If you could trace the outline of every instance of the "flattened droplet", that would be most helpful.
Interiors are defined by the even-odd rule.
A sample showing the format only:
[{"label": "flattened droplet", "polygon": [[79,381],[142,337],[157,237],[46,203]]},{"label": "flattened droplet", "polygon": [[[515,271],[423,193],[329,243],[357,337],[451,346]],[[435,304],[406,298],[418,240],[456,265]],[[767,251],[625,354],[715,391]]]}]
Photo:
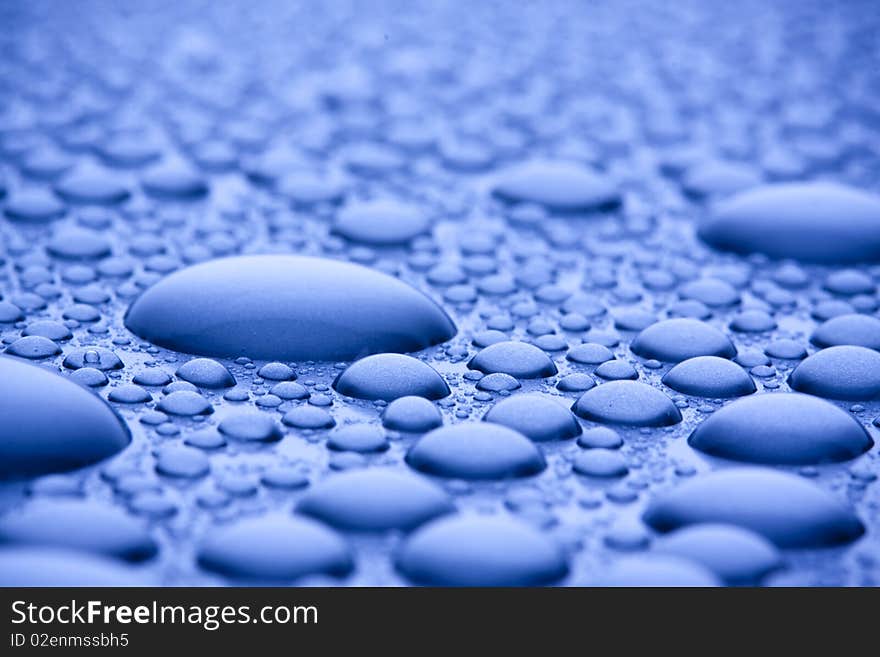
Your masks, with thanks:
[{"label": "flattened droplet", "polygon": [[38,224],[55,220],[63,216],[65,212],[65,206],[51,194],[44,190],[38,189],[19,190],[6,201],[4,212],[7,218],[15,222]]},{"label": "flattened droplet", "polygon": [[724,398],[744,396],[757,392],[753,379],[739,366],[730,360],[713,356],[702,356],[683,361],[672,368],[662,379],[663,384],[683,394],[712,398]]},{"label": "flattened droplet", "polygon": [[688,318],[675,318],[662,321],[652,325],[640,332],[631,345],[631,350],[640,357],[675,363],[699,356],[715,356],[729,359],[736,355],[736,349],[728,337],[714,327],[699,320]]},{"label": "flattened droplet", "polygon": [[[229,416],[223,419],[218,426],[218,431],[224,435],[234,440],[250,442],[273,442],[281,439],[282,435],[280,428],[273,417],[267,413],[259,412],[241,412]],[[321,409],[314,409],[320,412]]]},{"label": "flattened droplet", "polygon": [[542,378],[555,375],[557,371],[556,367],[544,351],[533,345],[522,342],[506,341],[493,344],[481,350],[468,363],[469,369],[475,369],[487,374],[502,373],[518,378]]},{"label": "flattened droplet", "polygon": [[219,259],[177,271],[147,290],[131,306],[125,318],[126,327],[144,339],[177,351],[208,356],[248,356],[261,359],[334,361],[350,360],[376,352],[413,352],[449,339],[457,332],[453,322],[437,305],[412,287],[389,276],[354,264],[303,256],[263,255]]},{"label": "flattened droplet", "polygon": [[409,531],[436,517],[454,511],[454,506],[450,498],[442,489],[427,480],[415,475],[394,470],[373,468],[351,471],[331,476],[317,484],[302,498],[297,506],[298,512],[315,517],[339,529],[358,531],[383,531],[394,530]]},{"label": "flattened droplet", "polygon": [[204,415],[213,413],[213,408],[209,401],[198,393],[190,390],[175,390],[163,398],[156,407],[160,410],[171,415],[185,416]]},{"label": "flattened droplet", "polygon": [[209,461],[204,452],[194,447],[176,444],[162,446],[156,453],[156,469],[158,473],[170,477],[189,479],[196,479],[207,475],[210,468]]},{"label": "flattened droplet", "polygon": [[534,586],[551,584],[563,578],[568,573],[568,565],[560,549],[543,534],[523,523],[503,517],[463,515],[439,519],[414,532],[404,543],[396,560],[397,567],[407,578],[417,584],[441,586]]},{"label": "flattened droplet", "polygon": [[15,356],[32,360],[38,360],[47,358],[61,353],[60,347],[54,342],[48,338],[36,335],[22,337],[16,340],[6,348],[6,352]]},{"label": "flattened droplet", "polygon": [[687,441],[691,446],[710,455],[751,463],[800,465],[836,462],[852,459],[869,449],[874,443],[866,431],[851,415],[826,401],[807,395],[796,393],[771,393],[742,398],[733,402],[714,413],[695,429]]},{"label": "flattened droplet", "polygon": [[529,476],[544,470],[546,464],[542,453],[530,440],[518,432],[500,425],[480,422],[468,422],[435,429],[421,438],[407,453],[406,460],[410,466],[425,473],[445,477],[463,479],[500,479]]},{"label": "flattened droplet", "polygon": [[105,402],[82,387],[44,369],[8,357],[0,357],[0,417],[4,418],[0,431],[0,478],[18,478],[71,470],[98,462],[122,450],[131,440],[126,426]]},{"label": "flattened droplet", "polygon": [[686,481],[652,501],[644,515],[644,521],[659,531],[664,532],[699,523],[724,523],[736,525],[758,533],[782,548],[808,548],[832,546],[850,542],[863,534],[864,527],[854,512],[814,484],[798,476],[764,468],[736,468],[714,472]]},{"label": "flattened droplet", "polygon": [[880,353],[868,348],[856,346],[835,346],[820,351],[803,360],[789,377],[789,383],[794,390],[831,399],[858,401],[868,401],[880,397]]},{"label": "flattened droplet", "polygon": [[774,258],[792,258],[805,262],[828,263],[854,263],[880,260],[880,197],[848,186],[823,182],[766,185],[746,191],[720,204],[711,218],[698,229],[700,237],[714,247],[743,254],[761,253]]},{"label": "flattened droplet", "polygon": [[410,356],[398,354],[376,354],[361,359],[353,363],[337,377],[332,386],[341,394],[362,399],[391,401],[400,397],[413,395],[433,400],[440,399],[450,394],[449,387],[439,373],[424,362]]},{"label": "flattened droplet", "polygon": [[676,424],[682,420],[680,412],[670,398],[659,390],[647,384],[631,381],[612,381],[588,390],[571,406],[574,413],[585,419],[603,423],[639,426],[667,426]]},{"label": "flattened droplet", "polygon": [[277,513],[241,519],[229,525],[214,527],[198,550],[198,562],[203,568],[235,579],[276,582],[292,581],[303,576],[321,574],[340,577],[348,574],[353,568],[351,550],[342,537],[324,525],[310,519]]},{"label": "flattened droplet", "polygon": [[332,428],[335,424],[335,420],[328,412],[321,408],[307,405],[303,405],[292,409],[283,416],[282,421],[285,425],[304,430],[310,430]]},{"label": "flattened droplet", "polygon": [[828,347],[842,345],[860,346],[880,351],[880,319],[871,316],[859,314],[845,314],[827,320],[816,329],[811,337],[811,341],[819,347]]},{"label": "flattened droplet", "polygon": [[625,459],[619,452],[603,448],[593,448],[576,454],[573,463],[573,470],[579,474],[592,477],[609,478],[615,478],[624,476],[629,472]]},{"label": "flattened droplet", "polygon": [[443,421],[440,413],[436,406],[428,400],[421,397],[411,396],[405,396],[392,401],[385,410],[382,417],[383,426],[392,430],[414,433],[424,433],[442,425]]},{"label": "flattened droplet", "polygon": [[368,454],[382,452],[389,448],[389,443],[384,431],[379,426],[363,423],[356,423],[343,426],[334,431],[328,440],[327,448],[338,451],[348,451]]},{"label": "flattened droplet", "polygon": [[173,164],[163,164],[155,167],[144,174],[141,181],[143,189],[148,195],[163,199],[180,200],[194,200],[199,199],[207,195],[209,191],[208,183],[200,174],[184,166]]},{"label": "flattened droplet", "polygon": [[55,187],[56,194],[63,199],[71,203],[108,205],[120,203],[129,198],[130,193],[122,181],[108,173],[96,171],[82,171],[72,173],[61,180]]},{"label": "flattened droplet", "polygon": [[597,578],[593,584],[600,586],[617,587],[714,587],[721,585],[721,581],[708,569],[697,561],[667,555],[651,554],[622,559],[613,564],[609,570]]},{"label": "flattened droplet", "polygon": [[140,561],[151,558],[158,552],[158,546],[142,524],[118,508],[94,501],[57,499],[36,501],[18,510],[10,512],[0,517],[0,544],[9,544],[18,546],[29,545],[45,547],[60,547],[133,561]]},{"label": "flattened droplet", "polygon": [[128,567],[113,559],[94,556],[75,551],[51,548],[25,547],[20,548],[0,548],[0,582],[8,587],[142,587],[157,584],[141,572]]},{"label": "flattened droplet", "polygon": [[337,215],[333,228],[334,232],[352,241],[377,246],[387,246],[405,244],[427,231],[430,225],[429,219],[420,208],[389,199],[378,199],[349,204],[342,208]]},{"label": "flattened droplet", "polygon": [[484,415],[483,420],[505,426],[521,433],[535,442],[570,439],[580,435],[582,430],[580,424],[568,408],[564,406],[561,399],[538,393],[514,395],[497,403]]},{"label": "flattened droplet", "polygon": [[539,204],[550,210],[560,212],[572,212],[611,209],[620,205],[620,195],[613,183],[600,175],[576,163],[565,161],[535,160],[521,164],[502,173],[499,177],[493,189],[493,195],[505,201],[519,203],[523,202]]},{"label": "flattened droplet", "polygon": [[111,250],[110,241],[103,235],[95,231],[73,226],[65,226],[55,231],[46,246],[49,253],[56,257],[71,260],[89,260],[102,258],[110,254]]},{"label": "flattened droplet", "polygon": [[220,389],[234,386],[236,382],[232,374],[221,364],[214,360],[206,358],[197,358],[187,362],[177,369],[176,376],[199,387],[210,389]]},{"label": "flattened droplet", "polygon": [[777,548],[762,536],[747,529],[731,525],[706,523],[685,527],[660,538],[653,546],[653,552],[672,555],[700,563],[730,585],[754,585],[759,583],[764,576],[782,566],[782,557]]}]

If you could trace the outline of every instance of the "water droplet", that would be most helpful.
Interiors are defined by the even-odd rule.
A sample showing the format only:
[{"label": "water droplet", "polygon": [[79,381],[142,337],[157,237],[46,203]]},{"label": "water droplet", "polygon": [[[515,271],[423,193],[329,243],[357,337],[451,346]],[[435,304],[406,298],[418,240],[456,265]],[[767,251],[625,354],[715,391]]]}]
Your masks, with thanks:
[{"label": "water droplet", "polygon": [[285,381],[295,379],[296,375],[293,369],[284,363],[276,362],[271,362],[262,366],[258,371],[259,376],[265,379],[275,381]]},{"label": "water droplet", "polygon": [[581,426],[571,411],[555,398],[537,393],[515,395],[497,403],[486,413],[482,420],[506,426],[537,442],[569,439],[581,434]]},{"label": "water droplet", "polygon": [[451,392],[445,381],[435,370],[425,363],[410,356],[398,354],[375,354],[354,362],[340,374],[332,385],[340,394],[361,399],[390,401],[400,397],[413,395],[435,400],[448,396]]},{"label": "water droplet", "polygon": [[132,569],[113,559],[98,557],[71,550],[27,547],[28,548],[0,548],[0,580],[8,587],[143,587],[157,584],[141,571]]},{"label": "water droplet", "polygon": [[711,455],[751,463],[800,465],[842,461],[852,459],[871,448],[873,442],[865,430],[852,416],[831,404],[811,396],[795,393],[774,393],[741,398],[718,410],[695,429],[687,441],[691,446]]},{"label": "water droplet", "polygon": [[362,453],[381,452],[389,449],[389,444],[385,434],[380,427],[373,425],[358,423],[343,426],[337,429],[330,435],[327,445],[329,449],[340,451],[349,451]]},{"label": "water droplet", "polygon": [[592,171],[573,162],[544,160],[535,160],[518,165],[500,174],[493,189],[494,195],[507,202],[538,204],[552,211],[563,212],[576,212],[611,209],[617,207],[622,200],[615,186],[611,181]]},{"label": "water droplet", "polygon": [[444,477],[462,479],[499,479],[528,476],[541,472],[546,466],[543,455],[531,441],[520,433],[504,426],[481,422],[469,422],[435,429],[421,438],[407,453],[406,460],[410,466],[425,473]]},{"label": "water droplet", "polygon": [[10,196],[6,203],[4,211],[7,218],[16,222],[36,224],[44,223],[58,219],[65,214],[65,206],[49,193],[43,190],[30,189],[19,191]]},{"label": "water droplet", "polygon": [[700,523],[728,523],[754,531],[780,547],[787,548],[826,547],[850,542],[864,533],[863,525],[853,512],[820,488],[798,476],[763,468],[736,468],[711,473],[685,481],[652,501],[645,513],[644,520],[658,531],[664,532]]},{"label": "water droplet", "polygon": [[101,258],[110,254],[111,248],[109,240],[101,234],[91,230],[70,226],[64,226],[55,231],[46,246],[49,253],[55,257],[74,260],[78,259],[84,260]]},{"label": "water droplet", "polygon": [[63,366],[69,369],[78,369],[84,367],[90,367],[104,371],[122,369],[124,365],[120,358],[111,350],[100,347],[83,347],[73,350],[67,354],[63,361]]},{"label": "water droplet", "polygon": [[193,200],[201,198],[207,195],[209,191],[208,183],[200,174],[186,167],[175,164],[161,164],[150,170],[143,175],[141,182],[144,190],[148,195],[162,199],[183,200]]},{"label": "water droplet", "polygon": [[868,401],[880,397],[880,353],[864,347],[854,346],[835,346],[820,351],[803,360],[789,377],[789,383],[794,390],[826,398],[857,401]]},{"label": "water droplet", "polygon": [[433,483],[415,475],[388,469],[365,469],[351,471],[331,476],[317,484],[302,498],[297,506],[297,512],[312,516],[340,529],[358,531],[380,531],[394,530],[409,531],[436,517],[453,511],[454,507],[448,495]]},{"label": "water droplet", "polygon": [[236,579],[273,582],[291,581],[307,575],[321,574],[339,577],[347,575],[353,568],[352,554],[348,545],[339,535],[322,524],[309,519],[273,513],[239,520],[231,524],[215,527],[209,531],[198,551],[198,562],[203,568]]},{"label": "water droplet", "polygon": [[178,271],[153,286],[133,303],[126,316],[126,327],[143,338],[175,350],[207,356],[236,356],[244,354],[258,358],[293,360],[349,360],[372,352],[413,352],[450,339],[457,330],[445,313],[426,297],[403,282],[361,266],[329,260],[296,256],[248,256],[215,260]]},{"label": "water droplet", "polygon": [[711,587],[720,586],[721,582],[713,573],[698,562],[668,555],[651,554],[622,559],[613,564],[608,571],[598,576],[592,584],[607,587]]},{"label": "water droplet", "polygon": [[873,194],[839,184],[814,182],[766,185],[742,193],[720,204],[712,218],[700,227],[699,234],[707,242],[717,248],[744,254],[760,253],[779,259],[790,258],[806,262],[829,263],[853,263],[880,259],[880,198]]},{"label": "water droplet", "polygon": [[133,561],[140,561],[152,558],[158,552],[158,546],[144,527],[118,508],[94,501],[57,499],[36,501],[18,510],[6,514],[0,518],[0,543],[73,549]]},{"label": "water droplet", "polygon": [[423,397],[405,396],[394,400],[388,405],[383,414],[382,419],[383,426],[392,430],[414,433],[424,433],[441,426],[443,422],[441,414],[435,405]]},{"label": "water droplet", "polygon": [[871,349],[880,350],[880,319],[866,315],[856,314],[847,314],[828,319],[815,330],[811,337],[811,341],[821,348],[842,345],[849,345],[865,347]]},{"label": "water droplet", "polygon": [[282,419],[284,424],[295,428],[304,430],[315,429],[325,429],[335,426],[335,421],[331,415],[323,409],[314,406],[304,405],[292,409],[285,414]]},{"label": "water droplet", "polygon": [[108,395],[109,400],[117,403],[134,404],[145,403],[152,400],[152,396],[145,390],[139,386],[134,384],[123,384],[112,389]]},{"label": "water droplet", "polygon": [[[248,442],[273,442],[281,439],[282,433],[274,418],[267,413],[259,412],[242,412],[228,416],[222,420],[218,426],[219,432],[231,439]],[[285,415],[285,424],[288,422]]]},{"label": "water droplet", "polygon": [[478,370],[486,374],[499,373],[504,373],[517,378],[542,378],[555,375],[557,371],[556,367],[547,355],[542,350],[528,343],[507,341],[491,345],[478,352],[468,363],[469,368]]},{"label": "water droplet", "polygon": [[638,334],[631,344],[631,351],[644,358],[651,358],[666,362],[678,362],[699,356],[716,356],[730,359],[736,355],[736,349],[727,336],[712,326],[701,321],[688,318],[676,318],[662,321],[650,326]]},{"label": "water droplet", "polygon": [[69,203],[110,205],[121,203],[129,198],[130,193],[123,182],[115,177],[105,172],[93,170],[85,170],[70,174],[55,185],[54,189],[57,195]]},{"label": "water droplet", "polygon": [[348,204],[338,212],[333,228],[334,232],[352,241],[377,246],[400,245],[408,242],[427,231],[430,225],[429,218],[417,206],[413,206],[389,199],[377,199]]},{"label": "water droplet", "polygon": [[76,469],[97,462],[122,450],[131,440],[124,424],[103,401],[83,388],[41,368],[8,358],[0,358],[0,413],[6,427],[16,427],[14,432],[4,431],[0,444],[0,477],[17,478]]},{"label": "water droplet", "polygon": [[199,478],[208,474],[210,467],[208,459],[204,453],[198,449],[182,445],[173,444],[161,446],[156,455],[156,469],[158,473],[170,477],[193,479]]},{"label": "water droplet", "polygon": [[579,446],[588,449],[600,448],[609,449],[618,449],[623,445],[623,441],[617,432],[610,428],[606,427],[594,427],[584,431],[577,441]]},{"label": "water droplet", "polygon": [[596,387],[584,393],[572,406],[573,412],[582,418],[596,422],[640,426],[668,426],[681,422],[682,418],[678,409],[669,397],[659,390],[643,383],[630,381],[614,381]]},{"label": "water droplet", "polygon": [[176,390],[167,395],[158,403],[157,408],[165,413],[172,415],[183,416],[205,415],[213,413],[213,408],[209,401],[197,392],[186,390]]},{"label": "water droplet", "polygon": [[680,529],[665,536],[656,542],[653,549],[655,553],[668,554],[700,563],[730,585],[754,585],[759,583],[764,576],[782,566],[782,558],[776,547],[762,536],[744,528],[720,524],[697,524]]},{"label": "water droplet", "polygon": [[573,464],[574,471],[585,476],[605,478],[613,478],[625,476],[629,470],[622,455],[617,451],[597,447],[575,454]]},{"label": "water droplet", "polygon": [[724,398],[744,396],[756,392],[756,387],[753,381],[740,366],[729,360],[713,356],[702,356],[683,361],[674,366],[661,380],[664,385],[684,394],[712,398]]},{"label": "water droplet", "polygon": [[197,358],[187,362],[177,369],[176,376],[201,388],[214,389],[232,387],[236,384],[235,377],[221,364],[214,360],[206,358]]},{"label": "water droplet", "polygon": [[42,336],[35,335],[19,338],[7,347],[6,352],[12,355],[33,360],[44,359],[61,353],[60,347],[54,342],[48,338]]},{"label": "water droplet", "polygon": [[569,572],[566,560],[560,549],[545,535],[525,524],[503,517],[462,515],[438,519],[414,532],[404,543],[396,560],[398,569],[408,578],[418,584],[438,586],[530,586],[551,584],[563,578]]}]

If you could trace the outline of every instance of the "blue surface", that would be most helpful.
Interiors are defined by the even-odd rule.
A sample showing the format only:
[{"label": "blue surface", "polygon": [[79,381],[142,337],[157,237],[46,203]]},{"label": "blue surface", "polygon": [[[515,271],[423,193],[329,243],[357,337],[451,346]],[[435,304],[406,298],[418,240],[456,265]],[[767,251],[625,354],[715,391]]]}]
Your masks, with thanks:
[{"label": "blue surface", "polygon": [[472,3],[460,2],[210,2],[68,3],[14,0],[0,3],[0,445],[0,584],[299,585],[880,585],[880,370],[880,11],[869,1],[619,2]]}]

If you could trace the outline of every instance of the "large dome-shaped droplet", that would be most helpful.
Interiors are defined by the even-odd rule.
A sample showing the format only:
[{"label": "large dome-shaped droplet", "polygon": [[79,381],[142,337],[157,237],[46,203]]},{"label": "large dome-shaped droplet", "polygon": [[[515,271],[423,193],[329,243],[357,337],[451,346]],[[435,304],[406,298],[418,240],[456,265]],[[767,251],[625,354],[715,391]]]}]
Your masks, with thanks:
[{"label": "large dome-shaped droplet", "polygon": [[482,420],[503,425],[520,432],[535,442],[569,439],[581,434],[582,430],[580,424],[568,408],[562,403],[563,399],[537,393],[516,395],[500,401],[487,412]]},{"label": "large dome-shaped droplet", "polygon": [[17,478],[75,469],[97,462],[122,450],[130,441],[129,433],[122,421],[105,402],[82,387],[44,369],[7,357],[0,357],[0,448],[0,478]]},{"label": "large dome-shaped droplet", "polygon": [[607,570],[598,575],[590,584],[605,587],[660,587],[664,588],[675,587],[711,587],[720,586],[721,582],[708,568],[696,561],[675,556],[658,554],[650,554],[637,557],[629,557],[616,562]]},{"label": "large dome-shaped droplet", "polygon": [[457,332],[453,322],[436,304],[415,289],[397,279],[357,265],[332,260],[298,256],[266,255],[219,259],[178,271],[151,287],[132,304],[126,316],[126,326],[140,337],[165,347],[193,354],[216,356],[247,356],[275,360],[347,360],[378,352],[412,352],[450,339]]},{"label": "large dome-shaped droplet", "polygon": [[659,390],[647,384],[633,381],[612,381],[588,390],[573,404],[572,409],[578,416],[595,422],[639,426],[668,426],[681,422],[682,418],[679,410],[668,396]]},{"label": "large dome-shaped droplet", "polygon": [[519,378],[541,378],[556,375],[557,368],[547,354],[534,345],[525,342],[505,341],[496,343],[484,348],[473,357],[468,364],[469,368],[478,370],[486,374],[503,373]]},{"label": "large dome-shaped droplet", "polygon": [[713,398],[737,397],[752,394],[757,390],[754,382],[742,367],[729,360],[713,356],[702,356],[686,360],[674,366],[662,379],[663,384],[679,392],[689,395]]},{"label": "large dome-shaped droplet", "polygon": [[868,401],[880,398],[880,353],[874,350],[858,346],[835,346],[820,351],[806,358],[790,375],[789,382],[793,389],[806,393],[832,399],[859,401]]},{"label": "large dome-shaped droplet", "polygon": [[807,262],[826,263],[854,263],[880,260],[880,196],[847,186],[823,182],[766,185],[746,191],[720,204],[710,219],[700,227],[699,234],[707,243],[718,248],[744,254],[761,253],[774,258],[791,258]]},{"label": "large dome-shaped droplet", "polygon": [[378,246],[387,246],[405,244],[428,230],[430,222],[425,212],[417,207],[388,199],[378,199],[369,201],[362,201],[350,204],[340,209],[333,227],[334,232],[354,242]]},{"label": "large dome-shaped droplet", "polygon": [[438,519],[413,533],[403,545],[397,558],[397,567],[406,577],[418,584],[441,586],[523,586],[552,584],[567,575],[568,567],[562,551],[544,534],[523,523],[503,517],[464,515]]},{"label": "large dome-shaped droplet", "polygon": [[394,470],[373,468],[353,471],[331,476],[306,493],[297,506],[299,512],[320,519],[339,529],[361,531],[410,530],[435,517],[454,511],[454,506],[450,498],[443,490],[426,479],[413,474],[398,472]]},{"label": "large dome-shaped droplet", "polygon": [[699,320],[687,318],[676,318],[658,322],[641,331],[631,344],[631,350],[636,354],[645,358],[654,359],[666,362],[678,362],[700,356],[715,356],[725,358],[731,358],[736,355],[736,349],[729,338],[716,328]]},{"label": "large dome-shaped droplet", "polygon": [[731,525],[706,523],[688,526],[664,536],[654,544],[653,552],[672,555],[698,562],[731,585],[756,585],[766,574],[782,566],[782,557],[778,549],[764,537],[747,529]]},{"label": "large dome-shaped droplet", "polygon": [[511,202],[526,202],[539,204],[550,210],[561,212],[589,211],[616,207],[620,202],[620,196],[616,187],[610,180],[574,162],[546,160],[534,160],[516,166],[500,174],[493,189],[494,195],[503,200]]},{"label": "large dome-shaped droplet", "polygon": [[459,479],[500,479],[533,475],[547,467],[542,453],[530,440],[518,432],[503,426],[490,423],[467,422],[435,429],[420,439],[408,452],[406,460],[412,467],[428,474]]},{"label": "large dome-shaped droplet", "polygon": [[139,561],[153,557],[158,552],[158,546],[142,524],[118,508],[94,501],[74,500],[38,500],[20,509],[8,513],[0,517],[0,544],[33,545],[74,549],[132,561]]},{"label": "large dome-shaped droplet", "polygon": [[320,574],[343,576],[351,570],[353,565],[350,548],[341,536],[326,526],[310,519],[278,513],[243,519],[211,529],[198,551],[198,561],[202,567],[235,579],[276,582],[290,581],[307,575]]},{"label": "large dome-shaped droplet", "polygon": [[412,395],[434,400],[448,396],[450,392],[448,385],[438,372],[427,364],[413,357],[399,354],[376,354],[356,361],[338,376],[332,386],[341,394],[362,399],[391,401],[398,398]]},{"label": "large dome-shaped droplet", "polygon": [[36,547],[9,547],[0,549],[0,580],[4,587],[144,587],[158,584],[140,569],[136,569],[114,559],[86,554],[73,550]]},{"label": "large dome-shaped droplet", "polygon": [[880,351],[880,318],[867,315],[855,314],[844,314],[829,319],[820,325],[811,336],[811,341],[819,347],[828,347],[842,345],[860,346]]},{"label": "large dome-shaped droplet", "polygon": [[691,446],[710,455],[751,463],[800,465],[842,461],[852,459],[866,451],[873,445],[873,441],[862,426],[849,414],[830,403],[809,395],[794,393],[774,393],[746,397],[735,401],[717,411],[694,430],[688,441]]},{"label": "large dome-shaped droplet", "polygon": [[661,495],[650,504],[644,515],[645,521],[659,531],[664,532],[699,523],[726,523],[744,527],[762,535],[780,547],[791,548],[825,547],[849,542],[862,535],[864,527],[853,511],[816,485],[796,475],[763,468],[737,468],[715,472],[692,479]]}]

